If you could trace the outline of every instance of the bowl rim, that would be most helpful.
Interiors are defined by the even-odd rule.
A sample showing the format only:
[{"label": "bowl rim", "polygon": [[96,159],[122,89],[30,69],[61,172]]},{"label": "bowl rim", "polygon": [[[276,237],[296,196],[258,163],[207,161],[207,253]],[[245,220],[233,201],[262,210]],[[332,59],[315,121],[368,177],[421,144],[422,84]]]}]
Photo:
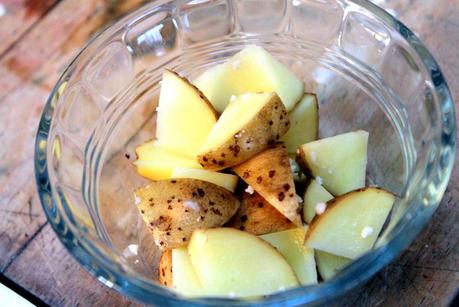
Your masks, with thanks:
[{"label": "bowl rim", "polygon": [[[409,220],[404,217],[399,221],[398,234],[386,244],[368,253],[354,262],[346,269],[348,276],[340,274],[331,281],[314,286],[294,288],[281,293],[268,296],[265,300],[256,301],[233,300],[220,298],[186,299],[125,271],[113,262],[88,240],[73,232],[72,228],[67,226],[64,219],[59,217],[59,211],[49,179],[48,166],[48,138],[53,118],[56,99],[65,77],[84,51],[105,34],[108,29],[115,31],[143,11],[154,9],[165,3],[173,2],[168,0],[156,0],[139,8],[121,19],[111,26],[106,28],[90,40],[71,62],[63,73],[54,87],[45,105],[39,124],[35,142],[35,153],[34,162],[36,183],[41,203],[49,222],[63,244],[74,258],[92,275],[107,286],[143,303],[152,303],[170,305],[220,305],[224,306],[269,305],[282,303],[292,305],[298,305],[308,303],[320,304],[340,296],[366,281],[384,267],[398,255],[411,243],[430,218],[443,197],[433,200],[427,210],[420,212],[410,212],[414,215]],[[440,94],[439,104],[442,109],[441,118],[443,133],[436,137],[441,138],[448,133],[448,142],[440,144],[449,150],[450,156],[449,160],[437,163],[437,167],[443,171],[441,180],[437,185],[437,193],[442,196],[447,186],[453,167],[456,148],[456,126],[455,107],[448,86],[439,66],[431,54],[416,35],[401,22],[381,8],[367,0],[339,0],[359,6],[373,14],[400,34],[419,57],[433,80],[433,89]],[[427,191],[412,196],[412,201],[420,202]],[[359,278],[350,279],[346,277],[358,273]]]}]

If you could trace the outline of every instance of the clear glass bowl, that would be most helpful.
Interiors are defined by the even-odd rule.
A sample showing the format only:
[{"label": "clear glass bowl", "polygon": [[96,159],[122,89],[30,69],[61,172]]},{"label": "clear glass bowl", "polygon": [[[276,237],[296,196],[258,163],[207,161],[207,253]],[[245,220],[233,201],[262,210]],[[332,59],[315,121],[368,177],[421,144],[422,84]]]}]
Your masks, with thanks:
[{"label": "clear glass bowl", "polygon": [[[276,0],[214,1],[154,1],[116,23],[90,42],[67,69],[55,87],[46,105],[38,130],[35,159],[36,179],[42,204],[52,226],[64,244],[85,268],[105,284],[144,303],[179,305],[185,302],[210,305],[289,304],[322,303],[355,287],[372,276],[409,245],[438,206],[447,184],[454,161],[456,124],[454,107],[448,87],[438,66],[428,51],[409,29],[382,10],[367,1],[357,0]],[[305,82],[307,91],[317,92],[320,102],[320,135],[324,137],[356,129],[364,129],[370,132],[369,147],[368,184],[376,184],[392,191],[399,196],[389,221],[374,250],[360,258],[327,283],[295,289],[253,300],[209,299],[187,300],[156,284],[158,253],[134,205],[133,190],[147,181],[137,175],[132,164],[135,146],[155,136],[155,116],[160,78],[164,68],[172,69],[191,79],[210,66],[222,62],[248,44],[260,44],[289,67]]]}]

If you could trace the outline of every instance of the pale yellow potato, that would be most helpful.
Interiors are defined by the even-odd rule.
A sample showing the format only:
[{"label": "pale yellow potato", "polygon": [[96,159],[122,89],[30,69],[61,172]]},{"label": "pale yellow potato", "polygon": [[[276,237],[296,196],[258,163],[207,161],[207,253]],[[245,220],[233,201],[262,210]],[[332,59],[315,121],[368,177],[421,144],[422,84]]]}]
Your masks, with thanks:
[{"label": "pale yellow potato", "polygon": [[157,116],[156,137],[160,146],[194,159],[199,149],[206,139],[217,119],[217,113],[204,95],[195,87],[185,79],[170,70],[166,70],[163,75],[161,86]]},{"label": "pale yellow potato", "polygon": [[260,153],[249,160],[233,168],[234,172],[244,180],[249,185],[273,206],[284,216],[301,228],[302,224],[300,213],[300,209],[294,183],[293,176],[289,160],[288,153],[285,147],[282,143],[277,143],[272,147]]},{"label": "pale yellow potato", "polygon": [[206,96],[214,106],[217,111],[221,113],[224,111],[232,95],[238,95],[250,92],[275,92],[279,95],[287,110],[291,110],[295,104],[303,96],[304,86],[303,82],[293,74],[282,64],[261,47],[252,45],[245,48],[236,54],[225,63],[213,67],[207,70],[195,79],[193,82]]},{"label": "pale yellow potato", "polygon": [[319,127],[319,118],[317,98],[315,94],[305,93],[301,100],[296,104],[293,110],[289,112],[290,128],[286,134],[281,138],[290,154],[294,154],[301,145],[318,139]]},{"label": "pale yellow potato", "polygon": [[331,193],[336,196],[341,195],[348,192],[365,186],[365,181],[367,157],[368,132],[361,130],[346,133],[322,139],[304,144],[299,148],[297,160],[304,172],[312,176],[318,181],[322,181],[322,185]]},{"label": "pale yellow potato", "polygon": [[344,257],[338,256],[325,252],[319,250],[315,250],[315,257],[318,271],[320,275],[324,281],[330,280],[332,278],[343,268],[347,265],[352,262],[352,260]]},{"label": "pale yellow potato", "polygon": [[171,287],[173,282],[173,278],[172,261],[172,251],[170,250],[165,250],[161,256],[159,264],[159,282],[163,285],[167,287]]},{"label": "pale yellow potato", "polygon": [[253,194],[243,193],[240,207],[234,216],[226,225],[227,226],[248,232],[256,235],[260,235],[295,228],[296,226],[289,219],[284,216],[274,207],[256,192],[251,193]]},{"label": "pale yellow potato", "polygon": [[316,214],[317,206],[321,203],[325,203],[334,198],[324,187],[318,184],[315,180],[311,180],[308,186],[305,191],[303,198],[303,219],[308,223],[310,223]]},{"label": "pale yellow potato", "polygon": [[375,242],[389,214],[396,197],[392,193],[378,188],[368,187],[347,193],[327,202],[327,207],[324,213],[315,217],[311,223],[307,234],[305,244],[309,247],[336,255],[352,259],[355,259],[372,249]]},{"label": "pale yellow potato", "polygon": [[184,157],[158,146],[157,142],[151,141],[141,145],[136,148],[137,159],[134,163],[137,169],[137,171],[140,175],[153,180],[158,180],[171,178],[173,173],[174,169],[180,167],[192,169],[202,169],[201,165],[194,159]]},{"label": "pale yellow potato", "polygon": [[200,228],[205,228],[221,226],[229,220],[236,212],[240,204],[238,199],[230,192],[226,189],[214,184],[204,181],[193,179],[171,179],[151,182],[148,186],[138,189],[135,194],[136,199],[138,203],[138,208],[145,222],[152,232],[154,240],[158,247],[163,250],[175,248],[187,245],[193,230]]},{"label": "pale yellow potato", "polygon": [[262,235],[259,237],[275,247],[286,259],[295,272],[296,275],[301,285],[310,285],[317,284],[318,281],[317,276],[316,265],[314,255],[314,250],[305,246],[304,243],[307,227],[303,227]]},{"label": "pale yellow potato", "polygon": [[298,286],[298,281],[293,270],[284,257],[274,248],[270,244],[251,234],[231,228],[215,228],[211,229],[200,229],[193,232],[188,249],[192,264],[207,294],[212,296],[235,297],[249,297],[269,294]]},{"label": "pale yellow potato", "polygon": [[213,183],[222,187],[223,187],[232,192],[234,192],[236,188],[238,181],[238,176],[230,174],[221,173],[212,171],[199,169],[181,168],[175,168],[172,173],[171,178],[190,178],[197,179]]},{"label": "pale yellow potato", "polygon": [[180,247],[172,250],[172,281],[173,289],[180,294],[189,297],[205,296],[205,292],[193,266],[191,262],[187,247]]},{"label": "pale yellow potato", "polygon": [[236,97],[233,102],[229,104],[213,128],[203,146],[200,150],[198,157],[200,163],[205,169],[218,170],[230,167],[244,162],[265,149],[279,139],[282,135],[286,133],[289,127],[289,121],[287,112],[280,99],[275,93],[249,93]]}]

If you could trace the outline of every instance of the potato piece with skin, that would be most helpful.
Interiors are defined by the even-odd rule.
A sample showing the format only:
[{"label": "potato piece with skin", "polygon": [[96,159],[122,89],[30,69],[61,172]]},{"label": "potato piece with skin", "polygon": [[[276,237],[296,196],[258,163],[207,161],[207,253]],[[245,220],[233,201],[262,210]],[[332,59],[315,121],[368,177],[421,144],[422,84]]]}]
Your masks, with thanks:
[{"label": "potato piece with skin", "polygon": [[173,269],[172,274],[172,283],[174,290],[183,295],[188,297],[205,296],[205,291],[191,262],[187,247],[180,247],[172,250],[172,265]]},{"label": "potato piece with skin", "polygon": [[231,227],[251,233],[256,235],[260,235],[294,228],[296,227],[289,219],[285,217],[275,208],[256,192],[252,193],[254,194],[243,193],[240,208],[229,222],[225,226]]},{"label": "potato piece with skin", "polygon": [[324,187],[318,184],[315,180],[311,180],[308,186],[305,191],[303,199],[303,218],[307,223],[311,223],[311,222],[316,214],[317,206],[321,203],[325,203],[334,198]]},{"label": "potato piece with skin", "polygon": [[171,179],[151,182],[148,186],[138,189],[135,194],[138,204],[138,208],[145,222],[152,232],[155,242],[158,246],[162,250],[186,246],[193,231],[198,228],[205,228],[221,226],[229,220],[235,213],[239,207],[240,203],[238,199],[230,192],[224,188],[208,182],[194,179]]},{"label": "potato piece with skin", "polygon": [[329,201],[326,210],[323,214],[316,216],[311,223],[308,230],[305,242],[306,246],[340,256],[352,259],[357,258],[372,248],[389,214],[396,197],[390,192],[377,188],[370,187],[353,191]]},{"label": "potato piece with skin", "polygon": [[173,71],[166,70],[163,75],[161,86],[157,116],[156,136],[159,145],[172,151],[178,152],[194,160],[198,151],[206,139],[213,126],[217,120],[217,114],[213,107],[204,95],[193,85]]},{"label": "potato piece with skin", "polygon": [[163,285],[167,287],[171,287],[172,285],[172,252],[171,250],[167,250],[165,251],[164,251],[160,259],[159,266],[159,282]]},{"label": "potato piece with skin", "polygon": [[314,250],[303,245],[307,229],[307,227],[302,228],[297,228],[263,235],[259,237],[275,247],[286,259],[295,272],[298,279],[302,285],[308,285],[317,284],[318,281],[317,276],[316,265],[314,255]]},{"label": "potato piece with skin", "polygon": [[190,159],[176,154],[161,147],[154,141],[149,141],[137,147],[136,150],[137,160],[133,163],[137,167],[137,171],[140,175],[153,180],[159,180],[171,178],[174,168],[179,167],[183,167],[195,169],[200,169],[202,168],[196,160]]},{"label": "potato piece with skin", "polygon": [[323,181],[322,185],[331,193],[336,196],[343,194],[356,189],[364,187],[365,181],[367,158],[367,154],[368,132],[361,130],[346,133],[322,139],[302,145],[299,149],[297,160],[305,173]]},{"label": "potato piece with skin", "polygon": [[284,143],[289,153],[294,154],[300,145],[316,140],[318,137],[319,128],[318,105],[316,94],[305,93],[303,97],[295,106],[293,110],[289,112],[290,126],[289,130],[281,139]]},{"label": "potato piece with skin", "polygon": [[196,169],[180,168],[175,168],[172,173],[171,178],[191,178],[205,181],[210,182],[225,188],[233,193],[235,191],[238,181],[238,176],[230,174],[221,173],[207,170]]},{"label": "potato piece with skin", "polygon": [[207,294],[211,296],[236,297],[245,297],[265,295],[284,290],[298,285],[298,281],[293,270],[284,257],[271,245],[259,238],[251,234],[231,228],[216,228],[212,229],[197,229],[192,235],[188,249],[191,261],[202,284]]},{"label": "potato piece with skin", "polygon": [[277,143],[273,147],[266,150],[255,156],[249,160],[233,168],[234,172],[239,176],[274,207],[284,216],[298,226],[302,226],[301,218],[299,214],[301,210],[298,203],[292,172],[287,151],[285,147],[282,143]]},{"label": "potato piece with skin", "polygon": [[302,81],[293,74],[282,64],[260,46],[250,45],[230,58],[227,62],[210,68],[195,79],[193,83],[202,91],[215,107],[218,112],[222,113],[229,102],[231,95],[238,95],[250,92],[276,92],[280,97],[287,110],[291,110],[295,104],[302,96],[304,89],[304,85]]},{"label": "potato piece with skin", "polygon": [[325,252],[319,250],[315,250],[315,257],[318,271],[320,275],[324,281],[330,280],[332,278],[343,268],[347,265],[352,262],[352,260],[344,257],[338,256]]},{"label": "potato piece with skin", "polygon": [[262,151],[272,144],[288,131],[289,127],[289,121],[287,112],[279,97],[274,93],[248,93],[235,98],[235,100],[229,104],[210,133],[198,156],[198,161],[205,169],[218,170],[230,167],[241,163],[249,159]]}]

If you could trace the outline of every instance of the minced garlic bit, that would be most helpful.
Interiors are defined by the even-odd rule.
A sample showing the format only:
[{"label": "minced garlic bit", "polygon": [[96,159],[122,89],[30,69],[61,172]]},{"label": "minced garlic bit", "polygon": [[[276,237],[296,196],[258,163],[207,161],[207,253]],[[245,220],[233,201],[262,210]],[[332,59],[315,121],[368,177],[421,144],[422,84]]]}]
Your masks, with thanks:
[{"label": "minced garlic bit", "polygon": [[323,180],[320,176],[316,176],[316,178],[315,179],[318,184],[321,185],[323,184]]},{"label": "minced garlic bit", "polygon": [[240,64],[240,60],[236,60],[232,61],[231,65],[233,70],[237,70],[239,68]]},{"label": "minced garlic bit", "polygon": [[231,95],[230,100],[230,102],[234,102],[236,100],[236,96],[235,95]]},{"label": "minced garlic bit", "polygon": [[312,162],[316,163],[317,161],[317,156],[316,152],[312,151],[314,152],[311,152],[311,158]]},{"label": "minced garlic bit", "polygon": [[326,203],[322,202],[320,202],[316,204],[315,209],[317,215],[320,215],[324,213],[327,207]]},{"label": "minced garlic bit", "polygon": [[245,192],[249,193],[251,196],[254,192],[254,190],[249,184],[248,186],[245,190]]},{"label": "minced garlic bit", "polygon": [[200,207],[198,203],[190,200],[188,200],[184,202],[184,206],[188,208],[192,209],[196,211],[199,211],[200,209]]},{"label": "minced garlic bit", "polygon": [[361,232],[361,236],[362,238],[366,238],[372,234],[373,232],[373,228],[368,226],[367,226],[363,228]]},{"label": "minced garlic bit", "polygon": [[296,194],[296,201],[297,199],[298,203],[302,203],[303,201],[303,200],[300,196]]}]

